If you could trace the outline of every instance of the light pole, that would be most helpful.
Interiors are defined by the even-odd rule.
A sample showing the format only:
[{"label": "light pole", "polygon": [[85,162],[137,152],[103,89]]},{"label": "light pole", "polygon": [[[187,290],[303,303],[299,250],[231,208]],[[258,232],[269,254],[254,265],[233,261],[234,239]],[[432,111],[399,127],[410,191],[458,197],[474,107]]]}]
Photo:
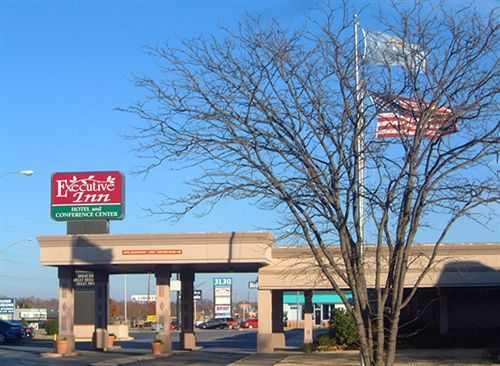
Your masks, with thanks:
[{"label": "light pole", "polygon": [[0,177],[3,177],[9,175],[18,174],[28,176],[30,176],[34,174],[34,171],[32,170],[20,170],[22,171],[18,171],[8,172],[0,175]]},{"label": "light pole", "polygon": [[124,319],[125,323],[127,326],[128,328],[128,322],[127,305],[128,296],[127,293],[127,274],[124,274]]}]

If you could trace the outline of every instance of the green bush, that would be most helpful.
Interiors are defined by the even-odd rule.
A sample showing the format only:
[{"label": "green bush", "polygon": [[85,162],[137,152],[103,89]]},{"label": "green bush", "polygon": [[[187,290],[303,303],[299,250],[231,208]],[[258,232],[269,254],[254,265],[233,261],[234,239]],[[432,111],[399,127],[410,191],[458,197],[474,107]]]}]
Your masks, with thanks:
[{"label": "green bush", "polygon": [[351,314],[339,309],[334,309],[333,316],[330,322],[329,336],[334,343],[333,344],[346,346],[351,347],[358,346],[359,342],[359,338],[354,318]]},{"label": "green bush", "polygon": [[302,345],[302,348],[303,352],[308,353],[310,353],[314,351],[314,345],[311,343],[306,343]]},{"label": "green bush", "polygon": [[331,338],[329,334],[325,334],[318,336],[318,338],[316,340],[316,344],[318,347],[325,348],[332,346],[335,346],[335,340]]},{"label": "green bush", "polygon": [[54,320],[52,321],[47,321],[45,325],[45,330],[48,336],[49,335],[54,335],[58,334],[58,321]]}]

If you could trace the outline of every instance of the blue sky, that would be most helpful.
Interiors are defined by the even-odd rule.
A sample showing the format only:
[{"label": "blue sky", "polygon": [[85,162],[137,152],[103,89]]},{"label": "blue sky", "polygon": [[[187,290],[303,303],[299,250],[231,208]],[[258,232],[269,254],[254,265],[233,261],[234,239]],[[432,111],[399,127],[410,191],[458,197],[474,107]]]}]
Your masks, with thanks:
[{"label": "blue sky", "polygon": [[[34,176],[9,175],[0,178],[0,295],[57,297],[56,270],[40,266],[37,235],[64,235],[66,229],[65,224],[50,220],[50,177],[54,172],[118,170],[126,174],[126,218],[122,221],[113,221],[110,228],[113,233],[234,231],[258,230],[273,222],[273,213],[260,211],[244,202],[224,202],[206,217],[191,216],[176,224],[163,221],[157,217],[147,217],[141,207],[151,207],[158,200],[156,192],[174,193],[183,191],[182,181],[188,177],[165,169],[154,170],[147,178],[131,175],[135,168],[143,163],[131,152],[132,144],[121,136],[132,132],[132,127],[137,121],[134,116],[116,112],[115,107],[128,105],[143,95],[130,81],[134,75],[156,73],[155,60],[143,54],[142,46],[202,34],[219,33],[218,25],[235,28],[246,12],[276,19],[288,26],[301,23],[307,12],[317,1],[1,1],[0,6],[0,174],[27,169],[35,170]],[[464,220],[449,234],[448,242],[498,241],[498,232]],[[147,285],[145,276],[134,276],[129,279],[129,294],[144,294]],[[247,282],[257,277],[252,274],[235,277],[238,298],[248,297]],[[118,299],[123,297],[122,276],[112,276],[111,296]],[[198,276],[197,280],[205,294],[210,293],[211,276]],[[255,290],[251,291],[250,298],[255,298]]]}]

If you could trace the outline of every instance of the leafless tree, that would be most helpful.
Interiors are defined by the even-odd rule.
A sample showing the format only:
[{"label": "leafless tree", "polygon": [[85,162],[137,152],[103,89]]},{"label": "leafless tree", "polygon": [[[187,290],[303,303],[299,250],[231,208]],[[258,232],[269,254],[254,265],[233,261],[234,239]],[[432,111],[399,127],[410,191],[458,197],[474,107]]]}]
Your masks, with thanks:
[{"label": "leafless tree", "polygon": [[[464,215],[485,224],[499,200],[496,158],[498,151],[498,25],[495,12],[485,16],[471,10],[450,11],[421,2],[402,7],[394,5],[391,17],[376,19],[381,30],[400,38],[404,44],[417,45],[425,54],[427,67],[416,67],[409,59],[407,67],[388,67],[373,65],[360,58],[360,82],[356,88],[352,12],[347,6],[337,9],[328,8],[311,15],[302,29],[283,29],[277,22],[247,18],[236,33],[226,29],[224,37],[207,36],[183,41],[180,46],[167,45],[147,49],[160,60],[161,77],[137,77],[136,84],[147,92],[143,100],[123,110],[136,114],[143,120],[135,135],[138,153],[150,160],[142,172],[169,164],[191,168],[200,174],[189,183],[191,189],[186,197],[176,197],[173,191],[153,212],[179,218],[200,207],[208,210],[224,198],[252,199],[262,207],[280,213],[282,229],[310,247],[322,271],[354,316],[359,332],[363,361],[368,365],[393,365],[395,358],[400,314],[432,267],[438,248],[454,223]],[[374,90],[385,95],[400,95],[417,100],[420,111],[415,135],[384,139],[375,138],[375,111],[367,93]],[[410,255],[417,233],[439,214],[433,255],[418,260],[420,275],[410,290],[404,291],[406,273],[413,264]],[[441,131],[433,138],[426,138],[428,126],[441,106],[449,106],[452,110],[448,127],[458,126],[458,132],[451,134]],[[370,251],[374,252],[369,271],[375,274],[374,282],[367,281],[367,265],[364,259],[364,238],[359,216],[360,198],[364,200]],[[363,159],[366,177],[362,182],[358,177],[358,159]],[[353,292],[353,305],[349,302],[342,290],[347,287]],[[340,258],[333,255],[332,246],[340,249]]]}]

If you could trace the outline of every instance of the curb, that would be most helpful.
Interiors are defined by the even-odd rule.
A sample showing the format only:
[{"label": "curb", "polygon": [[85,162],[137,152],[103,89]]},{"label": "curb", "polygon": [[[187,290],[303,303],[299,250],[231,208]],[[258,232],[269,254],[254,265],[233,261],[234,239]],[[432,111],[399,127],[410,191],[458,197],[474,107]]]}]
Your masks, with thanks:
[{"label": "curb", "polygon": [[172,354],[164,354],[160,355],[142,355],[126,357],[117,359],[102,361],[95,362],[88,365],[90,366],[113,366],[124,365],[137,362],[144,361],[156,360],[156,359],[169,357]]},{"label": "curb", "polygon": [[73,357],[79,355],[79,353],[78,352],[74,352],[63,354],[61,354],[53,352],[47,352],[45,353],[41,353],[40,356],[42,358],[58,358]]}]

